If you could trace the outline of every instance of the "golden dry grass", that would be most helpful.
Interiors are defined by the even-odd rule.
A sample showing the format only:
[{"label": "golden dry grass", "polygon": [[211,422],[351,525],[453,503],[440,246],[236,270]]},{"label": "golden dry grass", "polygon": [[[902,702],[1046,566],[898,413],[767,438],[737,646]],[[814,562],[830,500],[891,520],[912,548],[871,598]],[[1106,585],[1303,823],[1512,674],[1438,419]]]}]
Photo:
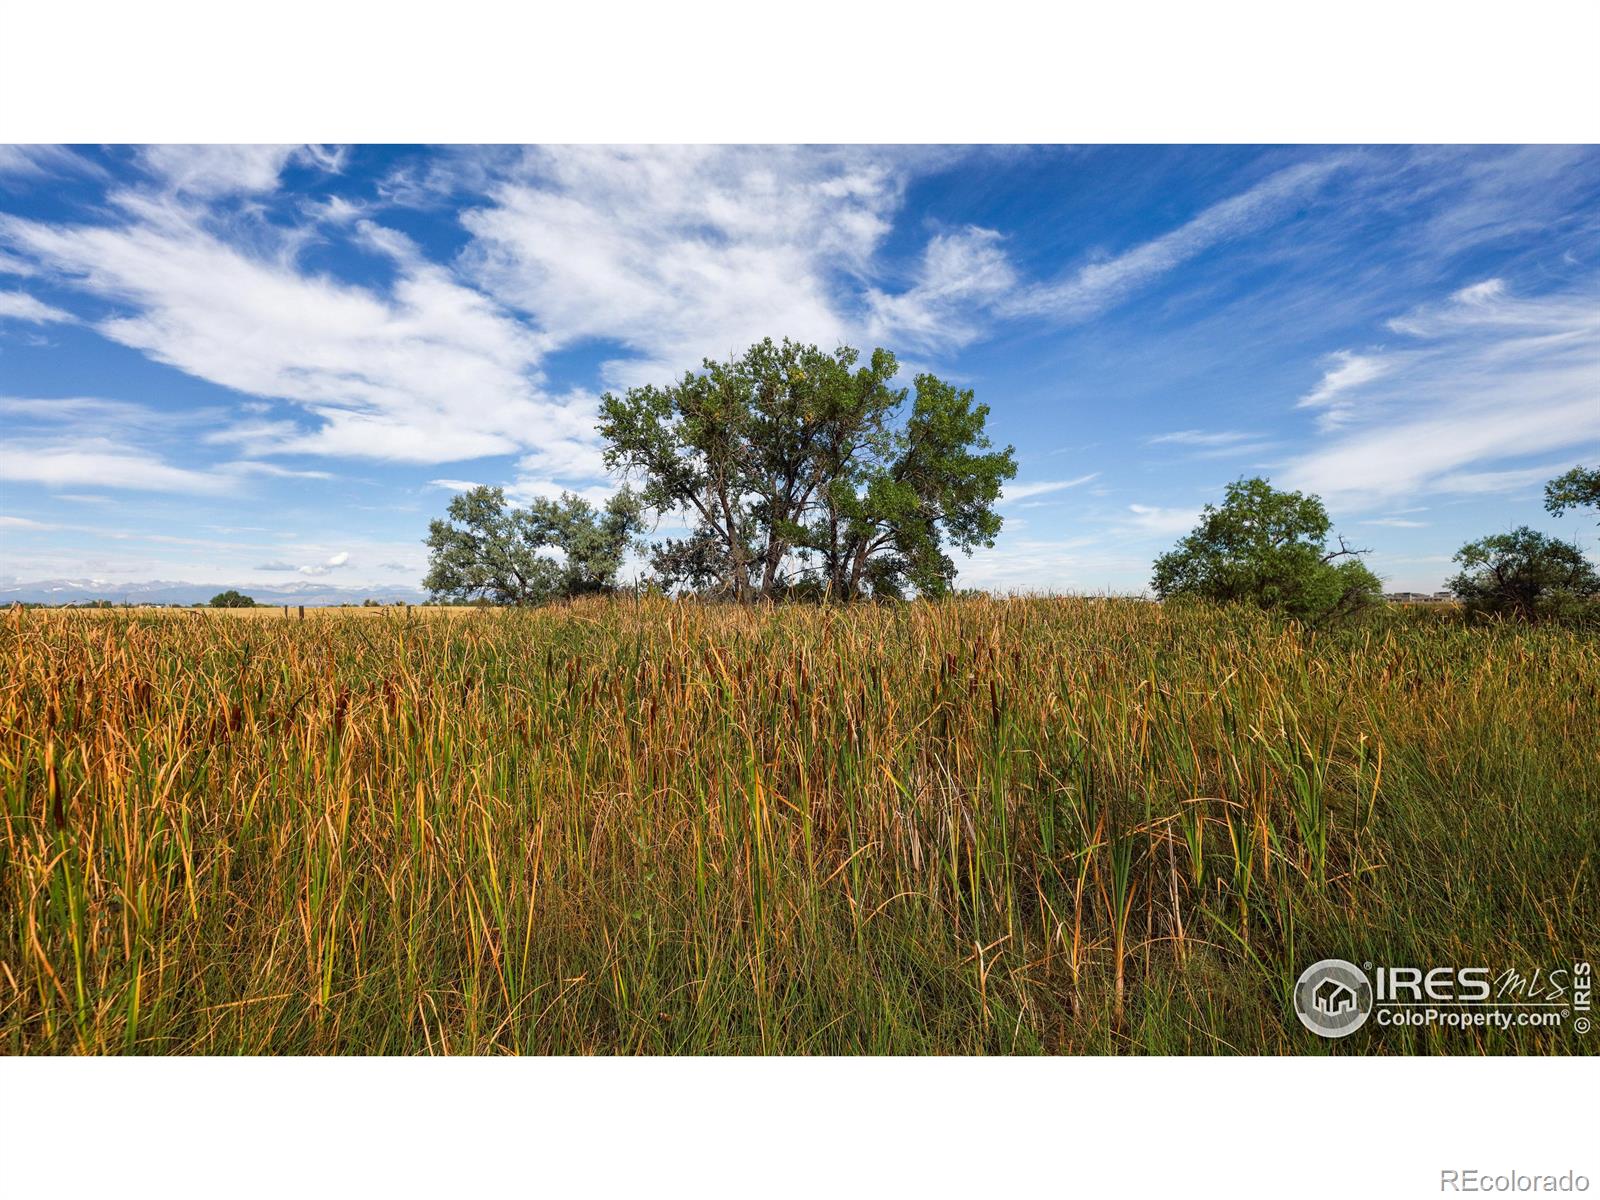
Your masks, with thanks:
[{"label": "golden dry grass", "polygon": [[1560,629],[1466,628],[1449,613],[1399,612],[1363,628],[1317,638],[1259,615],[1108,600],[1036,599],[770,610],[600,599],[530,612],[410,609],[210,612],[12,612],[0,626],[4,826],[0,830],[0,1044],[10,1053],[558,1052],[1465,1052],[1575,1049],[1568,1031],[1374,1031],[1321,1044],[1295,1024],[1287,998],[1298,969],[1320,957],[1547,968],[1589,953],[1600,918],[1595,871],[1600,642]]}]

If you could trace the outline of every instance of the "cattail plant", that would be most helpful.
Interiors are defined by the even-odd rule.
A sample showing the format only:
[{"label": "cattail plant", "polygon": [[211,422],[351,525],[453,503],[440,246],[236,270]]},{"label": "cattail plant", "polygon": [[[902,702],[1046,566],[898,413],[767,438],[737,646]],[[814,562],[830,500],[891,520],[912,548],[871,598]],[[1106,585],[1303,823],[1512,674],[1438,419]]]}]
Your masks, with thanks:
[{"label": "cattail plant", "polygon": [[[1402,610],[1359,629],[1316,633],[1254,612],[1109,599],[975,598],[882,605],[738,607],[637,595],[528,610],[305,611],[11,611],[0,627],[0,1053],[889,1053],[1298,1051],[1309,1036],[1285,1009],[1283,982],[1316,956],[1399,961],[1559,962],[1592,956],[1600,915],[1596,870],[1600,642],[1558,626],[1472,626]],[[1486,1031],[1484,1050],[1571,1049],[1558,1030]],[[1361,1052],[1416,1049],[1424,1035],[1397,1031]]]}]

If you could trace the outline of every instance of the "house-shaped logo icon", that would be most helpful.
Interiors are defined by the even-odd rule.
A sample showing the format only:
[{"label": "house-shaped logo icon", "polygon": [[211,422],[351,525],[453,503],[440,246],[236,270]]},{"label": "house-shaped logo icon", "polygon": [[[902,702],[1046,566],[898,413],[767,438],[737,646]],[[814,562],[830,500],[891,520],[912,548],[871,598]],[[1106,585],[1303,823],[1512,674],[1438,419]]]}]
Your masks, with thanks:
[{"label": "house-shaped logo icon", "polygon": [[1303,972],[1294,989],[1293,1002],[1297,1017],[1306,1028],[1325,1038],[1340,1038],[1353,1033],[1365,1023],[1373,1008],[1373,991],[1364,971],[1346,960],[1328,959],[1314,964]]},{"label": "house-shaped logo icon", "polygon": [[1354,1008],[1358,1002],[1354,989],[1331,977],[1325,979],[1313,990],[1312,999],[1314,1009],[1328,1016],[1336,1016]]}]

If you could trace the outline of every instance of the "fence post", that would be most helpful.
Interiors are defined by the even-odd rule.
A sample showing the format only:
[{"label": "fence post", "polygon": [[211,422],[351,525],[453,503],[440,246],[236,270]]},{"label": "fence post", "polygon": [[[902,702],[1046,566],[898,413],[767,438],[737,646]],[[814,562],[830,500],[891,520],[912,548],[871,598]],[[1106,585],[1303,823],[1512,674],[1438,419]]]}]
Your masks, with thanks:
[{"label": "fence post", "polygon": [[305,609],[303,604],[298,606],[298,616],[300,620],[304,620],[305,616]]}]

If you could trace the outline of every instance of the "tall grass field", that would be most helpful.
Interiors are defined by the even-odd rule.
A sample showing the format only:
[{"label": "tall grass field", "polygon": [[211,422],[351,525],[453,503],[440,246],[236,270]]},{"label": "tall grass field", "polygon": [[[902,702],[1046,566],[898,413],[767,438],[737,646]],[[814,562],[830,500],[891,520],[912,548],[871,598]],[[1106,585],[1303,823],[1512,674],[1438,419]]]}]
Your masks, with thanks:
[{"label": "tall grass field", "polygon": [[1452,611],[1395,611],[1330,634],[1239,611],[1092,599],[971,599],[878,606],[747,608],[628,598],[525,611],[262,614],[14,611],[0,619],[0,1047],[8,1054],[556,1054],[1587,1053],[1600,1035],[1559,1027],[1379,1028],[1326,1042],[1299,1025],[1290,1002],[1297,975],[1316,960],[1552,972],[1600,949],[1600,638],[1554,627],[1468,626]]}]

